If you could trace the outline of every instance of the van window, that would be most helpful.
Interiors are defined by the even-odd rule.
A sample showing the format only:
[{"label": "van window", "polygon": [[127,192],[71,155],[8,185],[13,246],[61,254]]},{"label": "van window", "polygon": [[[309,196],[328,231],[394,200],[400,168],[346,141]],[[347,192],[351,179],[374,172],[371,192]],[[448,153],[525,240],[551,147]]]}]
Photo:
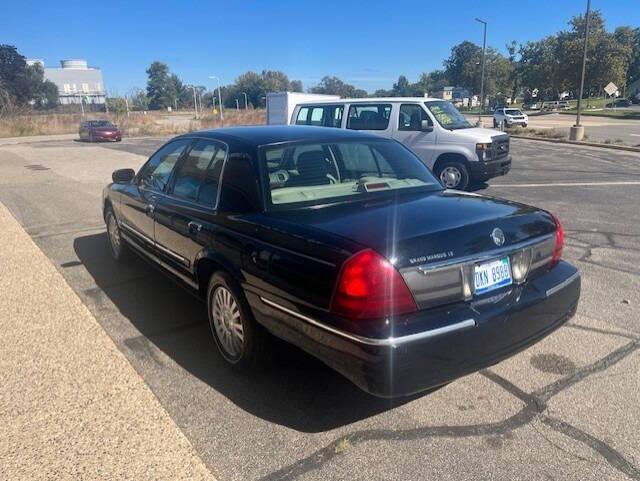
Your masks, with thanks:
[{"label": "van window", "polygon": [[348,117],[347,128],[354,130],[385,130],[388,128],[391,111],[391,104],[356,104],[350,106]]},{"label": "van window", "polygon": [[422,129],[421,125],[423,120],[429,121],[429,125],[432,125],[431,119],[421,106],[416,104],[403,104],[400,108],[398,127],[398,131],[421,131]]},{"label": "van window", "polygon": [[301,107],[298,113],[295,124],[298,125],[306,125],[330,127],[341,127],[344,108],[344,105],[326,105],[324,106],[310,106]]}]

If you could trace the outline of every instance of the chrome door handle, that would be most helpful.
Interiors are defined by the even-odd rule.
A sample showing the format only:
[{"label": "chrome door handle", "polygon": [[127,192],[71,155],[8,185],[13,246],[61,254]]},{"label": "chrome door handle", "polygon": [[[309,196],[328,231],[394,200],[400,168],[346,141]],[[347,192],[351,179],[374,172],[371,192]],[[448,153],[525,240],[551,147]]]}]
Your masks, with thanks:
[{"label": "chrome door handle", "polygon": [[188,224],[189,232],[193,233],[196,232],[200,232],[202,229],[202,224],[192,221],[191,220]]}]

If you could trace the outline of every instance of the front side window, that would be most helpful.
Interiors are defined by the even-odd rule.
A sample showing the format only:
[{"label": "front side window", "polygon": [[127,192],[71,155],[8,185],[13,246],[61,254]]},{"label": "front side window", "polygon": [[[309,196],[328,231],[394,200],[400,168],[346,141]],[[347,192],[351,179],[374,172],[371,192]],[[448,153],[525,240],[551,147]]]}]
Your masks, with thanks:
[{"label": "front side window", "polygon": [[344,105],[327,105],[323,106],[317,106],[301,107],[296,118],[296,125],[308,125],[330,127],[335,127],[339,128],[341,125],[344,109]]},{"label": "front side window", "polygon": [[139,184],[147,188],[163,192],[168,184],[171,174],[175,165],[189,143],[189,139],[181,139],[167,144],[155,153],[144,166],[139,176]]},{"label": "front side window", "polygon": [[398,130],[403,131],[422,131],[422,121],[428,121],[431,126],[431,120],[428,115],[420,105],[414,104],[403,104],[400,108]]},{"label": "front side window", "polygon": [[444,101],[430,101],[425,103],[426,106],[443,128],[451,130],[471,128],[472,126],[465,118],[450,102]]},{"label": "front side window", "polygon": [[[353,200],[393,192],[409,192],[419,190],[440,190],[441,186],[428,169],[416,156],[399,143],[382,139],[350,141],[302,143],[263,147],[261,157],[262,171],[267,173],[265,181],[268,186],[268,200],[275,207],[293,204],[312,205],[326,203],[330,201]],[[273,160],[277,158],[281,160],[277,163]]]},{"label": "front side window", "polygon": [[226,149],[223,145],[213,141],[199,140],[193,146],[186,157],[177,168],[173,183],[172,194],[176,197],[198,203],[208,207],[215,207],[219,182],[226,153]]},{"label": "front side window", "polygon": [[348,115],[347,128],[354,130],[385,130],[388,128],[392,105],[390,104],[356,104],[350,106]]}]

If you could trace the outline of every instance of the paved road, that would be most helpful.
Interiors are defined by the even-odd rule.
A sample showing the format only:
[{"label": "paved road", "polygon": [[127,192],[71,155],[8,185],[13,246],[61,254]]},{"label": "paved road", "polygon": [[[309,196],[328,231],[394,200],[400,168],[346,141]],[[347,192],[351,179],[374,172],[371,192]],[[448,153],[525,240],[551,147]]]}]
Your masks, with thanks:
[{"label": "paved road", "polygon": [[56,141],[0,147],[0,197],[85,303],[194,446],[201,458],[220,480],[338,479],[361,480],[467,479],[528,480],[552,479],[599,480],[640,479],[640,324],[640,154],[518,140],[513,141],[514,171],[481,191],[539,205],[558,213],[567,229],[566,257],[579,266],[583,274],[583,294],[578,313],[571,323],[536,346],[492,368],[457,381],[429,395],[392,402],[369,397],[317,361],[291,347],[281,346],[272,367],[259,375],[242,376],[227,369],[216,352],[207,327],[205,308],[177,285],[140,260],[121,267],[107,256],[107,241],[100,214],[100,191],[114,169],[127,166],[138,168],[161,141],[153,138],[98,146],[66,141]]},{"label": "paved road", "polygon": [[[634,146],[640,145],[640,120],[620,119],[603,117],[583,116],[581,122],[585,127],[585,132],[588,138],[587,140],[602,142],[609,140],[613,143],[620,143],[625,145]],[[575,115],[552,113],[540,115],[530,112],[529,123],[529,128],[536,129],[554,129],[563,132],[568,136],[570,127],[575,124]],[[482,119],[485,125],[491,127],[492,118],[489,116]],[[475,124],[477,117],[467,115],[468,120]]]}]

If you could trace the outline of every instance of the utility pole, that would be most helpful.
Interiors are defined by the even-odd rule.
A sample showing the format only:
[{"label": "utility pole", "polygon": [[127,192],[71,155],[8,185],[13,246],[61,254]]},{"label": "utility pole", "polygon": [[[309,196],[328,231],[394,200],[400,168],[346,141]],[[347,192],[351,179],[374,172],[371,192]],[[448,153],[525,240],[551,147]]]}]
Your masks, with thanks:
[{"label": "utility pole", "polygon": [[242,92],[243,96],[244,96],[245,104],[245,110],[248,110],[248,97],[246,92]]},{"label": "utility pole", "polygon": [[235,101],[236,105],[236,110],[239,111],[239,101],[236,97]]},{"label": "utility pole", "polygon": [[480,19],[479,18],[475,18],[476,21],[482,24],[484,28],[483,39],[482,61],[481,78],[481,86],[480,101],[481,105],[478,117],[478,126],[482,125],[481,115],[484,109],[484,88],[485,66],[486,50],[487,28],[488,22]]},{"label": "utility pole", "polygon": [[574,140],[578,141],[584,139],[584,128],[581,124],[581,109],[584,86],[586,67],[590,21],[590,14],[591,0],[587,0],[587,7],[585,19],[584,45],[583,50],[582,68],[581,75],[581,80],[578,100],[577,105],[577,109],[576,124],[570,128],[570,140]]},{"label": "utility pole", "polygon": [[214,79],[217,81],[218,91],[218,97],[220,109],[220,117],[221,123],[224,119],[223,106],[222,102],[221,91],[220,79],[216,76],[209,76],[210,79]]},{"label": "utility pole", "polygon": [[125,96],[124,98],[126,107],[126,112],[128,118],[130,115],[129,109],[129,105],[127,97]]}]

